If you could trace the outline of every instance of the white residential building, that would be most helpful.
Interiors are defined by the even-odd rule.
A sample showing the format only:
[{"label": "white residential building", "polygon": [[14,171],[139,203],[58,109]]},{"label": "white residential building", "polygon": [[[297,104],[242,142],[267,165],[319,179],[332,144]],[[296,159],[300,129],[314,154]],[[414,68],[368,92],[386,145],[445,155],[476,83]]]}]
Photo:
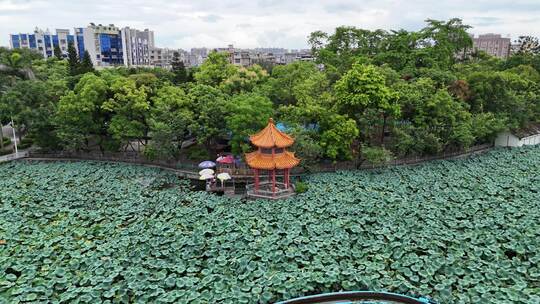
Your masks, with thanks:
[{"label": "white residential building", "polygon": [[121,30],[121,32],[123,51],[123,62],[126,67],[137,66],[149,66],[153,64],[150,57],[150,51],[155,48],[154,39],[154,32],[147,29],[143,31],[126,27]]},{"label": "white residential building", "polygon": [[98,68],[102,67],[123,65],[123,52],[122,39],[120,29],[113,24],[105,25],[90,23],[90,25],[85,28],[75,28],[76,47],[81,58],[86,50],[89,54],[94,66]]}]

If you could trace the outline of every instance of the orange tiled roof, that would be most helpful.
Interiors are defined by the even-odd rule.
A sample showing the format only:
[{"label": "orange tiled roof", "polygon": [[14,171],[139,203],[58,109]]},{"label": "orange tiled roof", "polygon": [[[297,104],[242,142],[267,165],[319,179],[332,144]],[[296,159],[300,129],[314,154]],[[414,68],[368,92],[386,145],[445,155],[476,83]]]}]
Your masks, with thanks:
[{"label": "orange tiled roof", "polygon": [[270,118],[267,126],[262,130],[256,134],[250,136],[251,142],[256,146],[264,148],[269,148],[276,147],[283,148],[291,146],[294,142],[294,139],[288,135],[278,130],[274,124],[273,120],[274,119]]},{"label": "orange tiled roof", "polygon": [[276,154],[275,153],[273,157],[272,154],[264,154],[259,151],[254,151],[246,154],[246,160],[248,164],[251,168],[268,170],[277,169],[283,169],[292,168],[299,164],[300,160],[294,156],[294,152],[285,151],[281,153]]}]

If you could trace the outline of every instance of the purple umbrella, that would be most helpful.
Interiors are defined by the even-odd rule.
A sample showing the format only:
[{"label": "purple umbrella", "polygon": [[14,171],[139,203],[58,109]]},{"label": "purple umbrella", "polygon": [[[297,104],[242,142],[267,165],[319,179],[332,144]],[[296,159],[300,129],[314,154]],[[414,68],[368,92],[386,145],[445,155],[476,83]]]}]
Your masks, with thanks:
[{"label": "purple umbrella", "polygon": [[215,167],[217,165],[214,162],[210,161],[204,161],[202,162],[197,166],[202,169],[211,168]]}]

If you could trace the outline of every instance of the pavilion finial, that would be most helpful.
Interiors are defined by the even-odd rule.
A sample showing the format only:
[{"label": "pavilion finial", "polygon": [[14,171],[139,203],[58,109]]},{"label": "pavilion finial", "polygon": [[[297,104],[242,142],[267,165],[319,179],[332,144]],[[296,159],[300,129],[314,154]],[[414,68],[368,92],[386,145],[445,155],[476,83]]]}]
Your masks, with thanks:
[{"label": "pavilion finial", "polygon": [[273,118],[271,116],[268,120],[268,123],[274,124]]}]

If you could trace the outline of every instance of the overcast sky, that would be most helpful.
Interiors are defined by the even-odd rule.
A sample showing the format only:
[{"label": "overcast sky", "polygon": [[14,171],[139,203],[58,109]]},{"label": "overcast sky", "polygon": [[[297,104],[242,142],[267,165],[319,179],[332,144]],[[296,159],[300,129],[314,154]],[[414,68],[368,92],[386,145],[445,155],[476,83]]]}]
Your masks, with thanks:
[{"label": "overcast sky", "polygon": [[253,0],[249,1],[229,0],[153,0],[149,1],[135,0],[93,1],[73,0],[0,0],[0,45],[9,46],[9,33],[31,32],[35,26],[45,29],[84,27],[90,22],[154,30],[157,46],[189,49],[193,47],[222,47],[231,43],[240,48],[265,47],[307,48],[306,37],[314,30],[332,31],[337,26],[348,25],[369,29],[399,29],[416,30],[423,27],[423,21],[428,18],[437,19],[462,18],[464,22],[475,27],[470,31],[476,34],[492,32],[510,36],[514,39],[523,34],[540,36],[540,0],[390,0]]}]

